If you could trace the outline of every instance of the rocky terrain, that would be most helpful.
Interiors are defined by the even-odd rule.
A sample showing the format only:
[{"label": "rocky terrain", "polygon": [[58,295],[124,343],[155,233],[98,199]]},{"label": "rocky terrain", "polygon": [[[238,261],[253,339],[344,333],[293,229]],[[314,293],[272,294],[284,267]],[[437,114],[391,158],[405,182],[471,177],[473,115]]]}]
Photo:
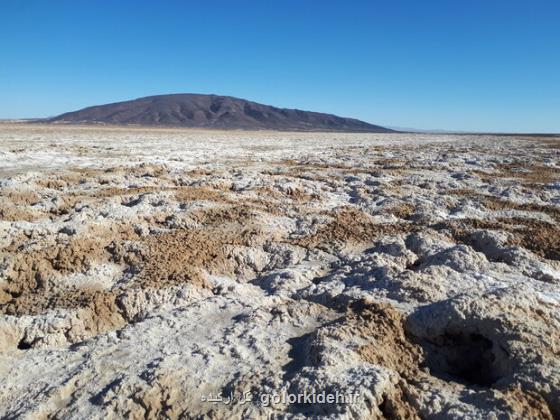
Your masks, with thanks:
[{"label": "rocky terrain", "polygon": [[[310,418],[456,418],[495,419],[560,418],[560,139],[552,137],[237,132],[1,124],[0,137],[0,418]],[[303,394],[357,396],[350,401],[315,401],[289,398]]]},{"label": "rocky terrain", "polygon": [[122,125],[175,126],[197,128],[259,130],[279,130],[345,132],[392,132],[393,130],[355,119],[340,117],[336,115],[275,107],[257,103],[243,99],[226,96],[198,94],[172,94],[146,97],[122,102],[94,106],[63,114],[45,121],[59,124],[78,123]]}]

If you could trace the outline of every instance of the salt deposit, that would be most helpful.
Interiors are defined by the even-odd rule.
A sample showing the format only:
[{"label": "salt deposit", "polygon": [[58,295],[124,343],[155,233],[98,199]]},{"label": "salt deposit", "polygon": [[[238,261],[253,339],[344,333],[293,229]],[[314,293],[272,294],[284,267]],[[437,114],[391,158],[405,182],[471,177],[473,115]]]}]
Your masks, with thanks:
[{"label": "salt deposit", "polygon": [[[347,134],[196,131],[192,130],[29,125],[1,123],[0,129],[0,417],[132,418],[264,418],[268,416],[348,418],[559,418],[560,412],[560,139],[547,137],[404,134]],[[291,400],[305,394],[324,395],[325,401]],[[350,402],[330,401],[338,394],[358,396]]]}]

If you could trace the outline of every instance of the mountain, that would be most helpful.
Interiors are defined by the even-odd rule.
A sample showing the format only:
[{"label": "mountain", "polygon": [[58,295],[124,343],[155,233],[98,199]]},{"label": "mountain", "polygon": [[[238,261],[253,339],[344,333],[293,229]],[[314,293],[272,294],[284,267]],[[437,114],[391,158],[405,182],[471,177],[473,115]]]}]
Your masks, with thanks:
[{"label": "mountain", "polygon": [[171,94],[146,97],[133,100],[89,107],[73,112],[62,114],[47,121],[54,123],[81,123],[130,124],[157,126],[172,126],[206,128],[257,130],[267,129],[272,130],[362,132],[392,132],[392,130],[355,119],[339,117],[335,115],[290,109],[278,108],[228,96],[196,94]]}]

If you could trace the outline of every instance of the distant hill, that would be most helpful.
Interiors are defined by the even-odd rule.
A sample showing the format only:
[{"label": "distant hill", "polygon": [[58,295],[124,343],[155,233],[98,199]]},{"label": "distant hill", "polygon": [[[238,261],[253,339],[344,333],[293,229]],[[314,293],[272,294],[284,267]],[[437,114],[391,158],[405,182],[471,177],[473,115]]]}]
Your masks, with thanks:
[{"label": "distant hill", "polygon": [[278,108],[228,96],[197,94],[171,94],[146,97],[128,101],[89,107],[48,119],[52,123],[77,123],[132,124],[156,126],[172,126],[205,128],[259,130],[266,129],[273,130],[363,132],[391,132],[396,131],[355,119],[339,117],[335,115],[290,109]]}]

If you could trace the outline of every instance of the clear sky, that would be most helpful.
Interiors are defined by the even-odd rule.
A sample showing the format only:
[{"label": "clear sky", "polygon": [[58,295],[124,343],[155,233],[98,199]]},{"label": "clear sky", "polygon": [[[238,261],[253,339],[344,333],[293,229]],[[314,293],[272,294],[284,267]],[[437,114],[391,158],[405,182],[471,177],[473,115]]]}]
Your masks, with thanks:
[{"label": "clear sky", "polygon": [[92,105],[166,93],[211,93],[235,96],[281,107],[290,107],[351,116],[382,125],[418,128],[487,131],[560,132],[560,1],[533,0],[359,1],[298,0],[268,1],[215,1],[0,0],[0,118],[45,117]]}]

